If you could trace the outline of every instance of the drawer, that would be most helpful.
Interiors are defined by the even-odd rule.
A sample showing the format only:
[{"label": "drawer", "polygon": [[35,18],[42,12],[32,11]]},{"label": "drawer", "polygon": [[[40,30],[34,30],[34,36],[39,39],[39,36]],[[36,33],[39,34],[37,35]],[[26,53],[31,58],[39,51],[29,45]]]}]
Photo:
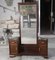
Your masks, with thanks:
[{"label": "drawer", "polygon": [[38,41],[39,44],[46,44],[48,42],[44,41]]},{"label": "drawer", "polygon": [[13,44],[17,44],[17,41],[11,41],[8,43]]},{"label": "drawer", "polygon": [[38,41],[38,46],[42,47],[46,47],[48,45],[47,42],[48,41]]},{"label": "drawer", "polygon": [[16,44],[17,42],[16,41],[12,41],[11,44]]}]

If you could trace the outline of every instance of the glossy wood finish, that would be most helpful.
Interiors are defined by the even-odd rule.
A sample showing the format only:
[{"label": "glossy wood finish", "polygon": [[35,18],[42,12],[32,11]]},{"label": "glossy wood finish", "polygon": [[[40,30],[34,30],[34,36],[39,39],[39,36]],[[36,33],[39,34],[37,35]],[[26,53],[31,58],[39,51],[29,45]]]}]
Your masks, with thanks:
[{"label": "glossy wood finish", "polygon": [[48,57],[48,40],[46,39],[47,40],[41,39],[39,40],[38,41],[38,52],[39,50],[38,54],[39,56]]},{"label": "glossy wood finish", "polygon": [[17,40],[9,40],[9,44],[10,56],[14,56],[27,55],[33,55],[42,56],[46,58],[48,58],[48,40],[46,39],[47,40],[41,39],[39,39],[38,42],[38,44],[20,44],[20,41],[19,43],[20,39],[19,41]]},{"label": "glossy wood finish", "polygon": [[9,39],[9,50],[10,56],[17,56],[20,52],[20,44],[19,39],[15,40],[13,39]]}]

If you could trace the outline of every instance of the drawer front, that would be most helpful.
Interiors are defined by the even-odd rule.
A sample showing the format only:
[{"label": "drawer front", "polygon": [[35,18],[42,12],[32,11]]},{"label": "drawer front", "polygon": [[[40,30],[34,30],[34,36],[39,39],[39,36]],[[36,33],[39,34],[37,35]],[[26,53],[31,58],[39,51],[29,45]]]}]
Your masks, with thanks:
[{"label": "drawer front", "polygon": [[39,48],[46,49],[47,49],[47,45],[39,45]]},{"label": "drawer front", "polygon": [[43,44],[47,44],[47,41],[41,41],[43,40],[40,41],[39,39],[38,44],[45,45]]},{"label": "drawer front", "polygon": [[17,41],[9,41],[10,44],[17,44]]},{"label": "drawer front", "polygon": [[38,43],[38,47],[43,48],[47,48],[47,44],[48,46],[47,41],[43,40],[39,40]]}]

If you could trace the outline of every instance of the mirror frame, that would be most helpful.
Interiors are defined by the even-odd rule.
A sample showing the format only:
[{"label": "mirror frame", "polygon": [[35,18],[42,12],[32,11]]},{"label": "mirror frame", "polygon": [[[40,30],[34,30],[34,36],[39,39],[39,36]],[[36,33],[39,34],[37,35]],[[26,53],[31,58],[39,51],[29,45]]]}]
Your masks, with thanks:
[{"label": "mirror frame", "polygon": [[[36,38],[37,42],[35,43],[38,43],[38,25],[39,27],[38,22],[38,1],[36,2],[28,3],[30,2],[22,3],[18,3],[18,10],[20,14],[20,6],[23,5],[31,5],[36,4],[37,7],[35,8],[37,8],[36,11],[37,14],[36,15],[37,24],[36,29],[37,30],[36,33]],[[20,41],[21,39],[21,21],[20,22]],[[21,20],[21,15],[20,17],[19,15],[19,20]]]}]

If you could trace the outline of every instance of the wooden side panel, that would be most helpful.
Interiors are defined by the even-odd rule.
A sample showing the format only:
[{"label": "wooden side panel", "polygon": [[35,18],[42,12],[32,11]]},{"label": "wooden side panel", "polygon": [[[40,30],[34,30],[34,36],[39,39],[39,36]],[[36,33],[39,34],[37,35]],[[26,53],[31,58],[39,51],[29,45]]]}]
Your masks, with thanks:
[{"label": "wooden side panel", "polygon": [[48,40],[38,40],[38,52],[39,50],[38,55],[46,57],[48,57]]},{"label": "wooden side panel", "polygon": [[9,40],[9,51],[10,55],[18,55],[18,41],[16,40]]}]

